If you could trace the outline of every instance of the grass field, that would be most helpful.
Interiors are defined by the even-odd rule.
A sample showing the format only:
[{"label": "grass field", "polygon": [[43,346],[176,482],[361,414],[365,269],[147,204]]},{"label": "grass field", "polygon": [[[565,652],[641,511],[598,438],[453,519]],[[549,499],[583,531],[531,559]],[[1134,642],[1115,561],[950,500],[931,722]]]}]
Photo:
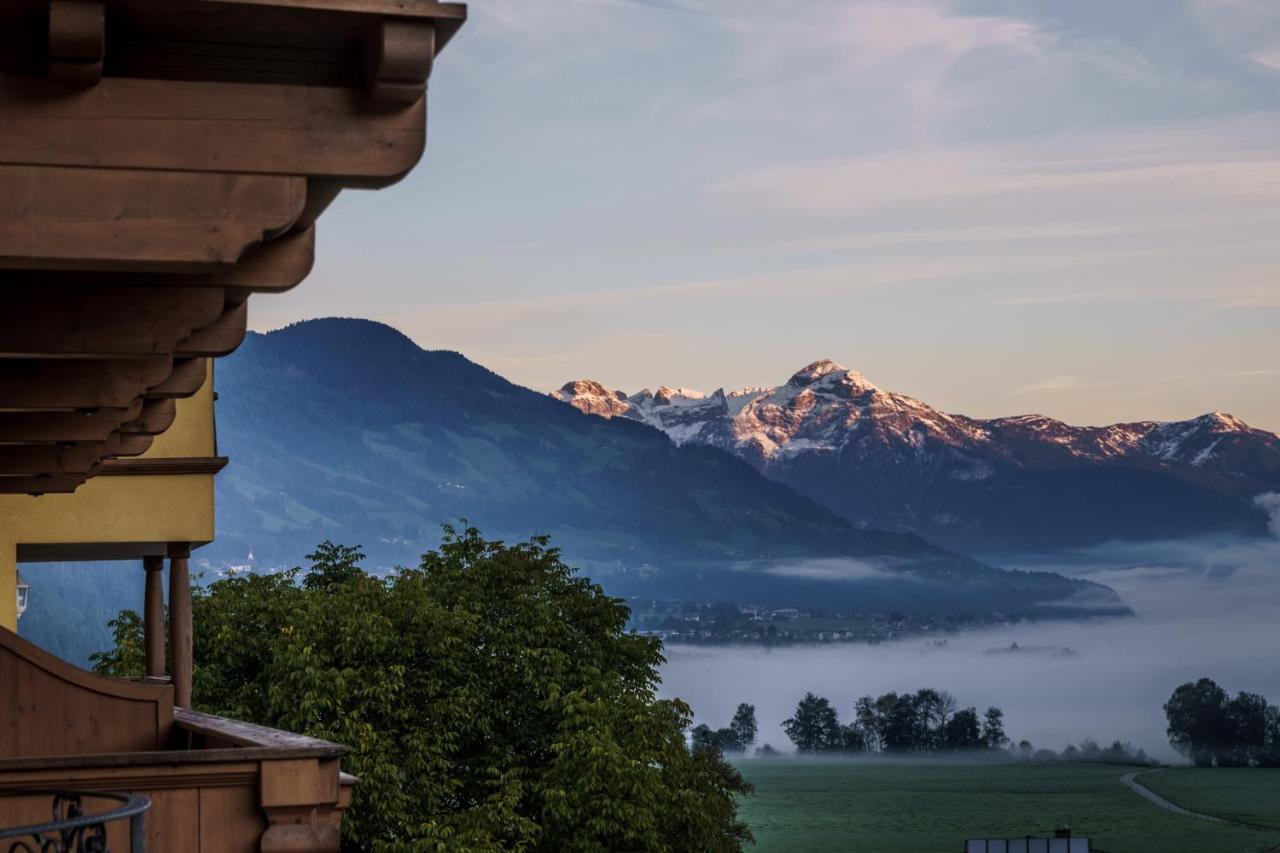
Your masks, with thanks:
[{"label": "grass field", "polygon": [[[1105,765],[1073,764],[903,762],[899,763],[779,759],[740,761],[737,766],[756,787],[756,794],[743,800],[740,813],[757,838],[757,850],[802,853],[861,851],[874,853],[959,853],[966,837],[1051,835],[1056,825],[1069,824],[1077,836],[1088,836],[1096,847],[1114,853],[1260,853],[1280,845],[1280,828],[1272,833],[1174,815],[1155,806],[1123,787],[1117,779],[1132,768]],[[1178,783],[1224,809],[1237,801],[1229,794],[1217,794],[1216,781],[1208,776]],[[1247,813],[1276,814],[1274,799],[1269,810],[1262,804],[1267,795],[1243,799]],[[1143,777],[1144,783],[1168,773],[1170,779],[1183,770],[1168,770]]]},{"label": "grass field", "polygon": [[1280,832],[1280,769],[1242,768],[1178,768],[1160,770],[1142,775],[1138,781],[1161,796],[1189,810],[1218,816],[1225,819],[1272,828]]}]

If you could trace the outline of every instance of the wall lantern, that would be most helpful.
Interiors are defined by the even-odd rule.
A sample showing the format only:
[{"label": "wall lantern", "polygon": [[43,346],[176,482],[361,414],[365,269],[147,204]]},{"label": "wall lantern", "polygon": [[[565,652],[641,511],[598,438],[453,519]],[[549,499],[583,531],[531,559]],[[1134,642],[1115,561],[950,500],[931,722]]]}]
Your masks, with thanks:
[{"label": "wall lantern", "polygon": [[27,608],[28,603],[30,586],[22,577],[20,572],[17,577],[17,592],[16,609],[17,617],[20,618]]}]

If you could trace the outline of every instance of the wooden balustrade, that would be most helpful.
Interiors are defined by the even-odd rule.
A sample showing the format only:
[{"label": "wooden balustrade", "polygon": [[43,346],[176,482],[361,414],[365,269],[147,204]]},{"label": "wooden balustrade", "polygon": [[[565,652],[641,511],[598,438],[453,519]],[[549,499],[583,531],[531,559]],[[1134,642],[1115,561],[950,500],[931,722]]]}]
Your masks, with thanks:
[{"label": "wooden balustrade", "polygon": [[[148,850],[199,853],[274,851],[281,853],[337,853],[341,812],[349,805],[354,779],[339,772],[344,747],[317,739],[213,716],[173,705],[172,685],[105,679],[70,665],[0,628],[0,688],[9,718],[0,732],[0,790],[33,791],[32,795],[0,797],[0,827],[47,821],[49,802],[46,790],[129,792],[151,799],[146,832]],[[110,850],[130,851],[127,823],[108,826]]]}]

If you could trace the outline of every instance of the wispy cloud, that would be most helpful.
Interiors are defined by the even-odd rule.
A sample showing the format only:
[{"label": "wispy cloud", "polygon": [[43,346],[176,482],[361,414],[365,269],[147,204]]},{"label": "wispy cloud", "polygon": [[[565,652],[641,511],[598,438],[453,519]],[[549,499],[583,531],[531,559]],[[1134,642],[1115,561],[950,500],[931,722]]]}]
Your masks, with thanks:
[{"label": "wispy cloud", "polygon": [[1209,382],[1234,379],[1257,380],[1272,380],[1280,375],[1280,367],[1178,374],[1174,375],[1133,377],[1119,380],[1088,379],[1073,375],[1058,375],[1031,382],[1013,389],[1012,395],[1032,395],[1068,393],[1094,393],[1102,390],[1148,388],[1153,385],[1184,385],[1197,382]]},{"label": "wispy cloud", "polygon": [[873,370],[883,381],[961,411],[1008,412],[1011,388],[1051,381],[1036,399],[1065,419],[1097,423],[1216,406],[1280,427],[1280,401],[1254,378],[1198,385],[1194,395],[1172,383],[1099,391],[1098,382],[1272,365],[1280,265],[1279,3],[1274,0],[1138,0],[1115,4],[945,0],[573,0],[485,0],[450,47],[433,76],[431,150],[414,176],[371,201],[354,194],[335,205],[338,227],[325,229],[315,275],[292,295],[253,303],[258,329],[314,314],[374,315],[402,327],[425,345],[456,347],[537,388],[589,373],[626,388],[661,380],[705,387],[760,382],[823,354]]},{"label": "wispy cloud", "polygon": [[1198,16],[1223,47],[1235,55],[1272,71],[1280,71],[1280,6],[1270,0],[1195,0],[1193,7]]},{"label": "wispy cloud", "polygon": [[892,154],[804,163],[788,163],[742,173],[711,185],[707,192],[730,203],[821,213],[884,211],[900,206],[942,202],[953,204],[991,203],[1000,205],[1011,221],[1024,209],[1009,200],[1027,198],[1056,205],[1056,219],[1067,213],[1079,217],[1081,204],[1092,205],[1095,214],[1105,212],[1098,204],[1105,197],[1129,210],[1138,203],[1161,213],[1161,218],[1185,212],[1188,205],[1271,204],[1280,190],[1280,152],[1273,144],[1280,122],[1261,116],[1210,127],[1199,123],[1152,132],[1144,130],[972,148],[918,149]]}]

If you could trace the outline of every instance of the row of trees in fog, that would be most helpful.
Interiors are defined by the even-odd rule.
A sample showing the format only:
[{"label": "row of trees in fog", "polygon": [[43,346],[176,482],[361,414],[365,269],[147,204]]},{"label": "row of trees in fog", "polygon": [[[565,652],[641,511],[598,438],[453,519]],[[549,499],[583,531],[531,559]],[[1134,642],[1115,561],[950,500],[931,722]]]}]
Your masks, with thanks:
[{"label": "row of trees in fog", "polygon": [[[1105,747],[1090,738],[1057,752],[1050,749],[1037,749],[1027,740],[1012,742],[1005,733],[1003,711],[991,706],[980,716],[975,706],[960,708],[955,698],[947,692],[926,687],[913,693],[887,693],[877,697],[865,696],[855,703],[853,720],[842,724],[837,710],[828,699],[807,692],[783,727],[799,754],[841,754],[845,755],[896,754],[976,753],[1041,761],[1079,761],[1142,764],[1150,762],[1145,752],[1119,740]],[[758,730],[754,705],[740,703],[727,728],[714,729],[703,723],[692,729],[692,748],[740,754],[748,752],[755,743]],[[755,751],[757,756],[767,757],[779,754],[768,743]]]},{"label": "row of trees in fog", "polygon": [[1168,725],[1167,732],[1171,744],[1198,766],[1238,767],[1251,766],[1280,767],[1280,708],[1270,704],[1262,694],[1239,692],[1233,697],[1211,679],[1202,678],[1177,687],[1164,707]]},{"label": "row of trees in fog", "polygon": [[[889,693],[857,699],[851,720],[842,724],[837,709],[827,698],[806,692],[792,716],[783,722],[784,731],[800,754],[915,754],[1009,750],[1011,754],[1034,760],[1073,760],[1147,763],[1146,753],[1119,741],[1105,748],[1090,739],[1059,752],[1037,750],[1026,740],[1013,744],[1005,734],[1003,710],[993,705],[980,715],[975,706],[961,708],[954,696],[946,691],[923,687],[914,693]],[[1233,696],[1208,677],[1178,686],[1164,706],[1170,743],[1198,766],[1241,767],[1249,766],[1280,767],[1280,707],[1270,704],[1264,695],[1242,691]],[[692,732],[693,748],[743,754],[754,745],[758,729],[753,705],[742,703],[727,728],[715,729],[700,724]],[[775,754],[767,744],[760,753]]]},{"label": "row of trees in fog", "polygon": [[691,745],[694,750],[711,749],[731,753],[745,753],[755,742],[758,729],[753,705],[743,703],[738,706],[729,726],[714,730],[702,723],[694,728],[691,733]]},{"label": "row of trees in fog", "polygon": [[878,697],[866,696],[856,701],[852,720],[842,725],[836,708],[825,698],[808,692],[800,701],[793,716],[783,723],[784,730],[800,753],[921,753],[999,749],[1009,742],[1004,730],[1003,713],[998,707],[990,707],[980,716],[975,707],[960,708],[954,696],[945,691],[923,688],[914,693],[887,693]]}]

